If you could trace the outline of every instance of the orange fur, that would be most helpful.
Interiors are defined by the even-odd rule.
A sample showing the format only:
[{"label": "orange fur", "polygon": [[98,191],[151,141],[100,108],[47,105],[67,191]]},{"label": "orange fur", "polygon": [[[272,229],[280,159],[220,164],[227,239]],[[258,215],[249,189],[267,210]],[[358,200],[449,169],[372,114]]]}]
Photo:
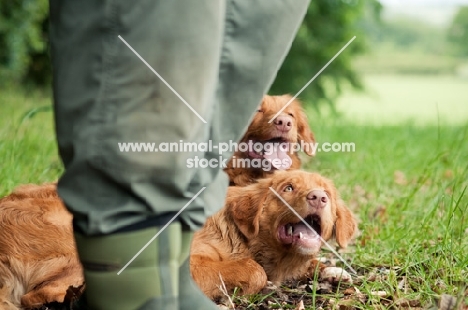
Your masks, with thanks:
[{"label": "orange fur", "polygon": [[[313,257],[320,248],[315,248],[314,253],[294,245],[280,242],[278,230],[286,224],[299,222],[298,217],[269,189],[272,188],[300,215],[304,218],[313,214],[318,216],[320,223],[320,234],[323,239],[327,240],[335,236],[340,246],[345,247],[356,231],[356,220],[341,200],[332,182],[318,174],[295,170],[293,171],[278,171],[271,178],[261,179],[256,183],[243,187],[230,187],[228,193],[225,207],[209,219],[201,230],[195,234],[191,252],[191,268],[193,277],[204,293],[213,298],[222,296],[220,289],[221,277],[230,293],[238,286],[244,294],[257,293],[265,286],[267,279],[276,282],[307,276],[315,272],[317,263]],[[311,206],[307,198],[313,190],[326,193],[328,200],[318,209]],[[293,187],[293,191],[284,191],[289,184]]]},{"label": "orange fur", "polygon": [[[307,276],[315,272],[317,265],[313,253],[303,253],[295,246],[282,244],[278,240],[278,228],[287,223],[295,223],[300,220],[270,191],[269,187],[275,189],[303,218],[312,212],[320,217],[320,234],[326,240],[335,236],[340,246],[345,247],[356,230],[356,223],[353,216],[340,199],[332,182],[316,174],[296,170],[292,171],[278,171],[271,177],[245,187],[229,187],[225,207],[208,220],[203,228],[195,234],[191,252],[191,268],[194,279],[206,294],[214,299],[222,294],[218,287],[223,279],[230,292],[236,287],[241,288],[243,294],[256,293],[265,286],[267,279],[276,282]],[[74,243],[72,228],[72,217],[58,197],[55,184],[21,186],[8,196],[0,199],[0,305],[5,309],[34,308],[50,302],[63,302],[69,287],[82,287],[84,280],[81,267]],[[320,211],[312,210],[306,197],[311,190],[325,191],[329,200]],[[291,192],[282,192],[289,183],[295,189]]]},{"label": "orange fur", "polygon": [[[303,110],[300,102],[296,99],[289,104],[276,119],[280,117],[288,118],[291,122],[291,129],[287,132],[280,132],[274,122],[268,123],[275,115],[279,111],[293,98],[289,95],[277,96],[273,96],[265,95],[261,104],[246,132],[240,142],[246,143],[250,140],[259,141],[266,141],[275,138],[281,138],[284,142],[293,143],[301,143],[299,142],[312,143],[316,142],[314,136],[309,127],[306,115]],[[258,179],[271,175],[274,170],[266,171],[260,168],[246,168],[235,166],[232,160],[239,159],[245,159],[249,158],[248,152],[236,151],[225,169],[229,177],[231,185],[245,186],[254,182]],[[292,162],[290,169],[300,169],[301,162],[296,152],[290,155]],[[305,150],[309,156],[313,155],[310,149]]]},{"label": "orange fur", "polygon": [[79,287],[83,284],[84,280],[80,263],[74,246],[72,227],[72,216],[64,207],[56,192],[56,184],[47,184],[43,185],[25,185],[18,188],[10,195],[0,199],[0,304],[4,304],[6,309],[31,308],[38,307],[45,303],[54,302],[63,302],[69,286]]}]

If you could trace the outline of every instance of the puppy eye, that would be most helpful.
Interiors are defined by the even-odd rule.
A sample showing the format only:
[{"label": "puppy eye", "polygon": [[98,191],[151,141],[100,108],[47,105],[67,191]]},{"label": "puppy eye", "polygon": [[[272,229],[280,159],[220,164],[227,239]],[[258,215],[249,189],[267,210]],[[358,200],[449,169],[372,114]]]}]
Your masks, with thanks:
[{"label": "puppy eye", "polygon": [[260,109],[258,110],[255,111],[257,112],[263,113],[263,110]]},{"label": "puppy eye", "polygon": [[293,117],[295,116],[291,113],[287,113],[292,117]]},{"label": "puppy eye", "polygon": [[287,185],[284,189],[283,191],[286,192],[292,192],[294,190],[292,185]]}]

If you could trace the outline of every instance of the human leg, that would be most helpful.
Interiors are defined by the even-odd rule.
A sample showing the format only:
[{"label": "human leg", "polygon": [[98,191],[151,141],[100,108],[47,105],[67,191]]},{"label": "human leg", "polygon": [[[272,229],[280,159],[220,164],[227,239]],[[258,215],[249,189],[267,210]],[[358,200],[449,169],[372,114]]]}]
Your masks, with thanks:
[{"label": "human leg", "polygon": [[[117,36],[121,35],[208,123],[211,118],[212,95],[216,86],[223,18],[222,2],[149,1],[136,3],[125,1],[50,1],[52,55],[54,70],[54,94],[57,135],[60,153],[67,170],[59,183],[59,192],[67,207],[73,212],[77,246],[85,271],[87,286],[85,298],[90,309],[120,309],[157,308],[164,303],[164,309],[178,309],[179,262],[182,249],[181,223],[177,220],[161,232],[162,228],[199,190],[188,186],[195,172],[185,169],[185,159],[198,153],[150,153],[120,152],[118,142],[148,142],[153,143],[186,141],[198,143],[207,139],[208,132],[203,122],[157,77],[149,70]],[[118,276],[117,272],[159,231],[159,237]],[[198,199],[192,203],[202,206],[202,200]]]}]

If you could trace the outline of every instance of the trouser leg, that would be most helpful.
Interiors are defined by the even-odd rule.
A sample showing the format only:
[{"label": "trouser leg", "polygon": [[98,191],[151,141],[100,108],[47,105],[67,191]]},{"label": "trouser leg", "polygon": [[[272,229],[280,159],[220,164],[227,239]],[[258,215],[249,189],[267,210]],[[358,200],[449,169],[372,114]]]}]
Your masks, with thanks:
[{"label": "trouser leg", "polygon": [[[182,153],[153,153],[119,152],[118,142],[149,142],[157,144],[182,140],[196,143],[208,140],[209,131],[206,125],[116,36],[121,35],[209,124],[212,117],[213,96],[216,87],[224,11],[222,2],[209,0],[189,2],[172,1],[141,1],[137,3],[126,1],[51,1],[51,37],[54,72],[54,96],[57,133],[59,148],[66,170],[59,183],[58,190],[68,208],[73,212],[77,247],[84,268],[86,283],[85,301],[89,309],[178,309],[180,253],[182,249],[182,229],[178,220],[162,231],[162,226],[185,205],[200,188],[189,188],[196,170],[187,170],[185,164],[187,156],[204,156],[202,152]],[[162,233],[120,274],[116,273],[158,232]],[[142,222],[147,223],[129,231],[124,229]],[[201,199],[195,203],[202,205]]]},{"label": "trouser leg", "polygon": [[[189,169],[186,164],[188,158],[198,157],[218,158],[217,152],[119,152],[118,142],[205,142],[211,138],[214,144],[230,140],[237,141],[247,126],[262,96],[270,86],[287,52],[307,6],[308,0],[228,1],[226,7],[220,2],[207,1],[190,4],[174,1],[148,1],[137,6],[127,1],[73,2],[51,1],[51,35],[54,72],[54,91],[57,132],[60,152],[67,171],[59,182],[59,191],[67,206],[73,211],[77,229],[88,235],[108,233],[156,215],[166,221],[182,207],[204,186],[209,186],[199,198],[192,202],[181,218],[194,229],[204,222],[204,218],[221,207],[226,185],[226,178],[219,175],[220,168]],[[119,34],[207,121],[206,125],[118,39]],[[213,180],[221,180],[212,186]],[[230,152],[223,154],[226,159]]]},{"label": "trouser leg", "polygon": [[[76,229],[86,235],[106,234],[156,216],[163,225],[192,198],[203,185],[213,181],[208,177],[197,189],[189,186],[198,170],[186,168],[186,159],[195,156],[203,157],[203,152],[120,152],[118,142],[148,142],[158,144],[164,142],[204,142],[208,139],[213,110],[215,89],[217,84],[224,15],[223,1],[141,1],[137,3],[123,0],[119,1],[51,1],[51,33],[56,124],[59,148],[66,170],[59,182],[59,193],[73,213]],[[119,39],[118,34],[127,41],[176,91],[207,121],[206,125]],[[203,206],[202,200],[197,198],[193,205]]]}]

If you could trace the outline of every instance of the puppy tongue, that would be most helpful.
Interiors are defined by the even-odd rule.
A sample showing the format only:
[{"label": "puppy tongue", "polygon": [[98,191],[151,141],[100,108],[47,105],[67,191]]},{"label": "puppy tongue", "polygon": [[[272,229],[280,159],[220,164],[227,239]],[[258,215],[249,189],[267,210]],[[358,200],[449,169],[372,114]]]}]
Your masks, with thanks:
[{"label": "puppy tongue", "polygon": [[290,244],[299,246],[318,250],[320,249],[321,241],[319,235],[314,231],[301,222],[292,225],[290,224],[280,227],[278,234],[279,239],[283,244],[292,245]]},{"label": "puppy tongue", "polygon": [[288,148],[284,146],[276,144],[272,148],[265,152],[264,157],[265,159],[269,160],[274,167],[279,170],[285,170],[289,168],[292,164],[292,160],[288,154]]}]

